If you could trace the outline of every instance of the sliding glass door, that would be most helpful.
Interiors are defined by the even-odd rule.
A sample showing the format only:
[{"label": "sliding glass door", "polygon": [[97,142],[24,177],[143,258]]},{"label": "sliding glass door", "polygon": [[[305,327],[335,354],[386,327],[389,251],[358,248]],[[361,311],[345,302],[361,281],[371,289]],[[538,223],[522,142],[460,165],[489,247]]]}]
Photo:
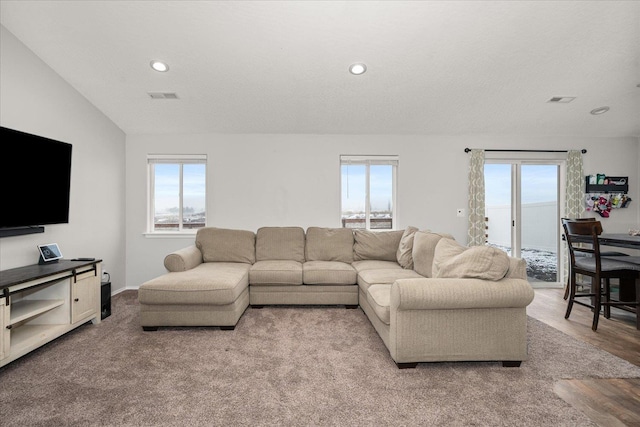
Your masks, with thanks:
[{"label": "sliding glass door", "polygon": [[503,249],[512,256],[522,258],[527,262],[527,270],[528,280],[534,285],[559,285],[560,258],[559,254],[560,240],[559,226],[560,210],[560,183],[561,164],[557,162],[510,160],[485,160],[485,209],[487,220],[487,241],[489,245]]}]

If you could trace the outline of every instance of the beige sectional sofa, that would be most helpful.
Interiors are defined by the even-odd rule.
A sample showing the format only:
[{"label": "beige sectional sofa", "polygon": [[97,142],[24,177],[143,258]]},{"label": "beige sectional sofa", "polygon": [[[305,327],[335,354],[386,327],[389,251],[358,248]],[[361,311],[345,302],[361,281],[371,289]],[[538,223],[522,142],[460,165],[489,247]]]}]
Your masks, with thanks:
[{"label": "beige sectional sofa", "polygon": [[421,362],[452,361],[502,361],[504,366],[518,366],[527,356],[526,329],[526,307],[533,299],[533,291],[527,280],[524,260],[509,257],[503,252],[487,246],[468,248],[457,243],[450,235],[417,230],[414,226],[398,231],[372,231],[315,227],[262,227],[255,232],[208,227],[198,230],[194,245],[169,254],[164,261],[167,273],[142,284],[139,289],[141,324],[144,330],[156,330],[162,326],[218,326],[223,329],[233,329],[248,306],[259,308],[269,305],[343,305],[349,308],[361,307],[400,368],[414,367]]}]

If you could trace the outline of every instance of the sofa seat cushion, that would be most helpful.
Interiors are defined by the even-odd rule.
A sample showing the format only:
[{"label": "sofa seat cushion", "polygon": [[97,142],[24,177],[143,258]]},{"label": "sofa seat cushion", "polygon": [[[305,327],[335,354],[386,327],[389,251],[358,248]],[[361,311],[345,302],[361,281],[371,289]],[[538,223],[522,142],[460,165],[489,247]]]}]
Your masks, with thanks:
[{"label": "sofa seat cushion", "polygon": [[391,284],[377,284],[369,287],[367,291],[367,301],[372,308],[376,315],[384,324],[389,325],[390,323],[390,308]]},{"label": "sofa seat cushion", "polygon": [[382,269],[366,270],[358,273],[357,281],[359,288],[366,292],[371,285],[380,284],[393,284],[394,281],[398,279],[402,279],[425,278],[412,270],[408,270],[400,268],[393,268],[391,269]]},{"label": "sofa seat cushion", "polygon": [[396,261],[368,260],[363,260],[361,261],[356,261],[351,264],[354,269],[359,273],[366,270],[383,269],[403,269]]},{"label": "sofa seat cushion", "polygon": [[302,263],[291,260],[263,260],[255,263],[251,268],[249,272],[249,283],[252,285],[302,285]]},{"label": "sofa seat cushion", "polygon": [[303,284],[308,285],[352,285],[356,284],[357,278],[356,270],[349,264],[343,262],[333,261],[308,261],[303,264]]},{"label": "sofa seat cushion", "polygon": [[158,305],[179,305],[183,304],[204,305],[226,305],[234,302],[248,286],[250,264],[246,263],[202,263],[192,269],[180,272],[170,272],[146,282],[141,285],[138,292],[138,299],[141,304]]}]

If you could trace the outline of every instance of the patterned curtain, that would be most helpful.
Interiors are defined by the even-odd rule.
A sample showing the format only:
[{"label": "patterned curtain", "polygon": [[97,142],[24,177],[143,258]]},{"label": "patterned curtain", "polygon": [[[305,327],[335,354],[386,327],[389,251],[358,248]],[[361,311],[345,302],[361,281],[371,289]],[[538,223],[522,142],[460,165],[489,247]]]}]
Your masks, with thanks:
[{"label": "patterned curtain", "polygon": [[566,194],[565,217],[572,218],[577,218],[581,217],[585,210],[585,200],[583,166],[582,155],[579,150],[571,150],[567,152]]},{"label": "patterned curtain", "polygon": [[469,174],[469,213],[468,236],[468,246],[477,246],[484,245],[486,240],[485,236],[486,232],[485,227],[485,194],[484,171],[484,160],[485,154],[484,150],[472,149],[471,152]]},{"label": "patterned curtain", "polygon": [[[568,218],[581,218],[585,211],[584,175],[583,172],[583,161],[581,151],[577,150],[571,150],[567,152],[566,171],[566,194],[565,211],[564,216]],[[562,283],[566,283],[568,275],[568,249],[566,243],[562,245],[562,254],[564,261],[564,266],[562,278]]]}]

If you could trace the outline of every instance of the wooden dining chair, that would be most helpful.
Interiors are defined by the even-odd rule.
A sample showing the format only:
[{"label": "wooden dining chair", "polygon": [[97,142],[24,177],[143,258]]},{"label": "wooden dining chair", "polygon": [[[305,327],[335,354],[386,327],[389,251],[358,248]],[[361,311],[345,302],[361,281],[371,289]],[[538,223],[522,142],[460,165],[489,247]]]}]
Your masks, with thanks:
[{"label": "wooden dining chair", "polygon": [[[611,258],[602,257],[598,237],[602,232],[602,226],[600,221],[580,221],[563,218],[562,222],[569,250],[570,262],[570,275],[569,279],[570,285],[567,309],[564,319],[568,319],[572,310],[574,303],[591,308],[593,312],[592,330],[596,331],[601,310],[603,306],[605,317],[610,317],[610,306],[635,306],[637,312],[638,308],[637,302],[624,302],[611,300],[610,285],[610,278],[616,278],[621,280],[628,279],[635,279],[640,272],[631,268],[630,264]],[[592,278],[591,289],[587,292],[577,292],[576,277],[577,273]],[[588,256],[575,256],[578,254],[585,254]]]},{"label": "wooden dining chair", "polygon": [[[606,252],[601,252],[601,257],[629,256],[627,253],[613,251],[608,251]],[[570,265],[569,267],[569,274],[567,278],[567,282],[565,285],[563,300],[567,300],[570,290]],[[561,218],[561,222],[564,224],[565,221],[597,221],[597,218],[576,218],[572,219],[566,218]]]}]

